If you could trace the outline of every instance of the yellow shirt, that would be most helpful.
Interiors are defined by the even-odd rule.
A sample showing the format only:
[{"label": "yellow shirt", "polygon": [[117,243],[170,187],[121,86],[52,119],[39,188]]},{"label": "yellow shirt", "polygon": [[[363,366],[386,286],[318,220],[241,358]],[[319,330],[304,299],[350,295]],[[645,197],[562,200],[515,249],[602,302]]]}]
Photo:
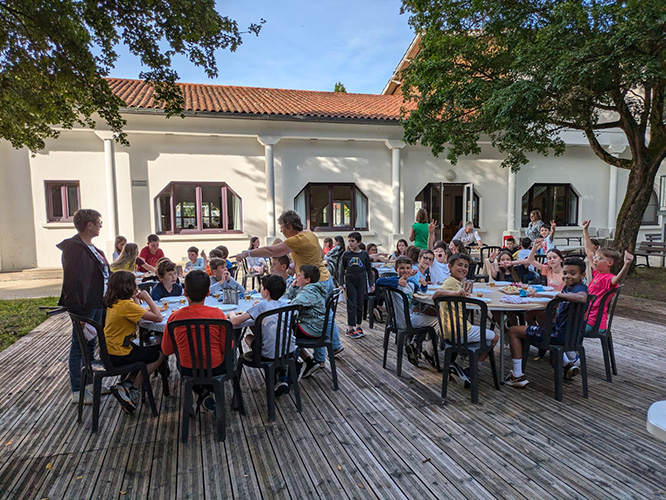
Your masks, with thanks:
[{"label": "yellow shirt", "polygon": [[[451,339],[451,327],[448,309],[445,305],[440,305],[440,313],[444,330],[443,334],[445,339]],[[450,276],[443,283],[440,288],[447,291],[458,292],[462,289],[462,283],[454,277]],[[459,314],[459,324],[463,325],[463,316],[462,311]],[[468,322],[468,334],[472,324]]]},{"label": "yellow shirt", "polygon": [[322,259],[322,251],[317,238],[313,232],[309,231],[303,231],[286,239],[284,243],[292,250],[291,255],[297,273],[301,265],[314,265],[318,267],[320,271],[320,281],[329,281],[330,275]]},{"label": "yellow shirt", "polygon": [[129,354],[132,348],[131,343],[136,336],[136,324],[143,316],[146,310],[130,299],[120,300],[111,307],[107,309],[104,331],[107,347],[109,354],[117,356],[124,356]]}]

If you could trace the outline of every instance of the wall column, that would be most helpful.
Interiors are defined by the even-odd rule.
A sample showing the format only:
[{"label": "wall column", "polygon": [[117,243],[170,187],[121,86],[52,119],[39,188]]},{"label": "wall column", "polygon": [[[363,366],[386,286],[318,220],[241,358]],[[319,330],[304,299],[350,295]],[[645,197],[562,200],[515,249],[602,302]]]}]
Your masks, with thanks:
[{"label": "wall column", "polygon": [[507,197],[508,201],[507,210],[507,231],[511,232],[515,231],[516,225],[515,209],[516,205],[516,173],[509,169],[508,177],[507,192],[508,196]]},{"label": "wall column", "polygon": [[116,236],[119,234],[118,225],[117,200],[116,177],[116,166],[115,159],[114,142],[112,138],[104,138],[104,149],[105,165],[106,183],[107,205],[107,215],[104,221],[104,225],[106,226],[109,240],[114,241]]},{"label": "wall column", "polygon": [[274,145],[280,141],[280,137],[276,136],[264,136],[262,135],[257,137],[258,141],[264,146],[265,150],[266,193],[267,207],[267,237],[272,238],[276,237],[276,223],[275,182],[274,159]]},{"label": "wall column", "polygon": [[406,144],[402,141],[396,140],[388,140],[384,142],[388,148],[392,150],[392,195],[393,203],[392,218],[393,234],[397,235],[401,234],[401,217],[402,213],[401,200],[402,195],[400,166],[401,158],[401,149],[405,147]]},{"label": "wall column", "polygon": [[[617,210],[617,194],[618,170],[616,166],[609,165],[609,180],[608,203],[608,219],[607,223],[609,232],[612,232],[616,228]],[[614,157],[619,158],[622,153],[627,149],[627,146],[618,144],[611,144],[608,148],[608,150]]]}]

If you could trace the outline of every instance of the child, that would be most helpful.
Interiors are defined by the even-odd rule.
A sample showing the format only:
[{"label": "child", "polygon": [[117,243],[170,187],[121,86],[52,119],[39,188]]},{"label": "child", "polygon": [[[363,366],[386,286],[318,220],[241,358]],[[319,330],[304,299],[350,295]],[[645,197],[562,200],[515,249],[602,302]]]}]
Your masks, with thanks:
[{"label": "child", "polygon": [[513,283],[520,282],[520,278],[514,268],[514,264],[511,252],[508,250],[502,250],[501,252],[495,251],[491,254],[488,260],[492,276],[491,276],[494,281],[507,281]]},{"label": "child", "polygon": [[432,282],[436,284],[442,284],[450,275],[450,271],[447,260],[447,254],[446,252],[447,246],[445,242],[440,240],[435,243],[433,252],[435,259],[430,268],[430,277]]},{"label": "child", "polygon": [[[414,335],[408,342],[405,349],[409,362],[417,367],[421,354],[434,368],[436,364],[434,356],[439,330],[438,318],[423,313],[412,307],[412,300],[414,292],[422,292],[427,290],[427,286],[422,286],[415,277],[416,271],[412,269],[411,260],[401,255],[395,262],[395,270],[398,276],[378,278],[377,284],[385,285],[399,289],[407,295],[410,319],[413,327],[434,327],[436,334],[434,338],[429,339],[424,349],[425,334]],[[395,312],[397,327],[401,329],[405,328],[404,307],[400,296],[394,295]]]},{"label": "child", "polygon": [[[248,270],[253,273],[257,273],[261,275],[266,274],[267,268],[266,259],[262,257],[256,257],[248,256],[246,259]],[[260,244],[259,238],[255,236],[250,239],[249,251],[259,248]]]},{"label": "child", "polygon": [[[450,277],[446,279],[440,288],[434,292],[433,298],[441,296],[467,296],[462,285],[468,273],[472,260],[468,254],[460,253],[449,257]],[[457,364],[453,362],[450,368],[450,373],[455,376],[459,377],[464,383],[469,383],[470,379],[469,371],[471,366],[464,370]],[[481,338],[481,331],[479,325],[472,325],[468,324],[469,328],[467,334],[468,342],[480,342]],[[447,312],[441,311],[442,320],[445,330],[443,333],[445,339],[451,339],[451,332],[452,328],[449,316]],[[493,349],[499,339],[499,335],[495,333],[491,331],[486,330],[486,341],[490,340]],[[479,355],[478,362],[478,369],[480,369],[482,363],[488,356],[488,351]],[[489,337],[491,332],[493,336],[491,340]],[[458,323],[462,324],[462,317]]]},{"label": "child", "polygon": [[[173,312],[167,321],[161,346],[163,354],[167,356],[175,353],[175,348],[171,341],[171,337],[168,333],[169,322],[190,319],[226,319],[225,315],[220,309],[204,305],[205,298],[209,293],[209,277],[203,270],[192,270],[185,276],[185,294],[189,305]],[[223,364],[225,353],[225,329],[213,324],[209,329],[210,335],[212,376],[225,374]],[[193,376],[192,363],[186,329],[182,327],[174,330],[174,338],[180,354],[180,373],[185,376]],[[203,399],[202,406],[213,413],[216,411],[215,400],[210,394]],[[205,395],[205,391],[213,392],[212,386],[195,386],[193,391],[200,395]],[[207,355],[204,351],[204,363]]]},{"label": "child", "polygon": [[[570,257],[564,260],[563,269],[564,289],[554,297],[567,301],[559,304],[556,318],[551,335],[551,345],[562,345],[567,318],[569,303],[574,302],[583,303],[587,300],[588,292],[587,286],[582,283],[585,273],[585,264],[580,258]],[[544,333],[544,326],[511,326],[508,331],[513,365],[513,369],[505,380],[505,384],[512,387],[523,388],[529,383],[522,371],[522,338],[532,337],[540,341]],[[579,369],[574,363],[577,357],[576,351],[564,352],[565,376],[568,380],[578,373]]]},{"label": "child", "polygon": [[353,232],[348,235],[349,250],[344,253],[341,260],[339,286],[346,289],[348,327],[347,336],[356,339],[365,336],[361,324],[363,316],[363,309],[364,299],[368,290],[374,292],[374,275],[372,271],[371,262],[368,253],[360,249],[361,239],[361,233]]},{"label": "child", "polygon": [[551,249],[555,248],[553,238],[556,228],[556,224],[554,220],[551,220],[550,227],[543,225],[540,229],[540,236],[543,240],[539,248],[537,249],[537,253],[541,255],[546,255]]},{"label": "child", "polygon": [[[222,251],[219,248],[215,248],[210,251],[209,256],[211,261],[213,258],[224,259],[223,255],[224,255]],[[206,266],[206,271],[209,276],[212,276],[212,272],[210,268],[210,262],[209,260],[207,268]]]},{"label": "child", "polygon": [[165,256],[162,250],[159,248],[160,240],[158,236],[154,234],[150,234],[147,239],[147,245],[143,248],[139,254],[139,257],[145,261],[148,265],[153,267],[152,271],[145,265],[139,266],[139,270],[143,272],[154,272],[154,267],[156,267],[157,261]]},{"label": "child", "polygon": [[368,243],[366,250],[372,262],[387,262],[388,258],[386,254],[382,254],[378,253],[378,246],[374,243]]},{"label": "child", "polygon": [[335,237],[336,246],[332,249],[325,255],[324,259],[327,269],[331,276],[335,277],[336,281],[339,274],[340,261],[345,250],[345,243],[343,238],[339,235]]},{"label": "child", "polygon": [[[619,252],[608,248],[600,248],[594,249],[594,245],[589,235],[589,230],[590,220],[587,220],[582,223],[583,228],[584,244],[587,257],[591,263],[592,271],[592,279],[589,285],[589,293],[596,296],[596,299],[590,308],[587,320],[586,331],[591,331],[595,325],[599,312],[599,306],[601,297],[609,291],[615,288],[623,281],[629,270],[634,256],[625,250],[623,266],[617,275],[613,275],[611,271],[615,263],[619,261],[621,257]],[[600,330],[605,330],[607,323],[607,309],[602,312],[602,319],[599,326]]]},{"label": "child", "polygon": [[324,256],[328,254],[330,250],[332,250],[334,246],[333,243],[333,239],[329,237],[326,237],[323,242],[323,247],[322,249]]},{"label": "child", "polygon": [[139,265],[142,268],[146,269],[150,272],[155,273],[155,268],[151,265],[147,264],[143,259],[138,256],[138,246],[133,243],[126,243],[123,248],[119,256],[110,266],[111,272],[122,271],[120,270],[127,271],[134,273]]},{"label": "child", "polygon": [[191,246],[187,251],[188,256],[188,260],[185,266],[185,273],[195,270],[202,270],[206,268],[207,264],[206,254],[204,250],[201,251],[201,257],[199,257],[199,251],[197,247]]},{"label": "child", "polygon": [[398,257],[402,256],[406,256],[406,252],[409,245],[406,239],[399,239],[396,244],[396,250],[390,255],[389,261],[395,261]]},{"label": "child", "polygon": [[242,285],[232,278],[229,271],[226,266],[225,260],[220,258],[212,258],[209,264],[212,275],[210,277],[210,293],[214,294],[221,291],[223,289],[232,289],[244,293],[245,291]]},{"label": "child", "polygon": [[504,248],[503,246],[502,250],[508,250],[513,255],[516,250],[516,242],[514,236],[510,236],[505,239]]},{"label": "child", "polygon": [[127,242],[127,239],[123,236],[118,235],[115,239],[113,257],[114,262],[119,256],[122,251],[123,248]]},{"label": "child", "polygon": [[450,256],[453,255],[460,253],[464,253],[468,254],[469,252],[468,250],[463,243],[463,242],[457,239],[452,239],[449,245]]},{"label": "child", "polygon": [[432,283],[430,273],[430,267],[434,260],[434,254],[432,250],[427,249],[425,250],[421,250],[418,257],[416,270],[417,272],[416,277],[421,285]]},{"label": "child", "polygon": [[[160,366],[164,358],[160,352],[151,348],[139,347],[132,342],[136,336],[136,324],[141,319],[157,322],[162,322],[161,312],[148,293],[137,289],[135,275],[127,271],[115,271],[109,278],[107,291],[104,298],[104,304],[107,309],[104,330],[109,357],[113,366],[118,367],[138,362],[146,362],[149,375]],[[143,377],[140,371],[130,375],[123,381],[111,387],[112,392],[126,413],[131,414],[136,410],[139,399],[138,389],[143,385]],[[139,304],[140,299],[148,304],[149,310],[143,309]]]},{"label": "child", "polygon": [[288,274],[288,270],[290,265],[290,261],[289,257],[285,255],[286,256],[274,257],[271,258],[271,274],[273,274],[282,277],[286,283],[287,289],[289,289],[294,281],[294,277]]},{"label": "child", "polygon": [[227,269],[230,269],[233,265],[231,261],[228,260],[229,252],[228,248],[224,245],[220,245],[215,248],[220,251],[220,258],[224,259],[226,261],[226,265]]},{"label": "child", "polygon": [[412,263],[413,269],[417,269],[418,265],[419,256],[420,256],[421,249],[417,247],[412,245],[413,246],[409,246],[406,250],[406,254],[407,258],[409,258]]},{"label": "child", "polygon": [[537,277],[535,268],[532,264],[533,260],[528,263],[527,260],[531,254],[533,254],[532,250],[536,251],[541,245],[540,239],[534,242],[539,241],[539,243],[532,246],[532,240],[527,237],[521,238],[521,248],[513,255],[514,261],[514,266],[516,266],[516,271],[523,282],[527,282],[534,281]]},{"label": "child", "polygon": [[154,301],[158,301],[165,297],[178,297],[183,295],[183,289],[181,285],[177,283],[176,264],[166,259],[160,261],[157,266],[157,275],[160,282],[151,290],[151,296]]}]

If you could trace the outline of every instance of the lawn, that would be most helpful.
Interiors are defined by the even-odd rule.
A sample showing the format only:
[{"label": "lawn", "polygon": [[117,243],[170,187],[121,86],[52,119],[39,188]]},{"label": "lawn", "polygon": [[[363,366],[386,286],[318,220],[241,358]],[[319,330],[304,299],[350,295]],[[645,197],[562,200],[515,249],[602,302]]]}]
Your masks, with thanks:
[{"label": "lawn", "polygon": [[639,298],[648,299],[666,303],[666,268],[656,267],[646,268],[648,267],[638,267],[636,271],[625,279],[624,284],[623,294]]},{"label": "lawn", "polygon": [[25,335],[45,320],[46,316],[44,312],[39,310],[39,306],[53,306],[57,305],[58,297],[46,297],[44,298],[5,300],[0,300],[0,351],[12,344],[21,337]]}]

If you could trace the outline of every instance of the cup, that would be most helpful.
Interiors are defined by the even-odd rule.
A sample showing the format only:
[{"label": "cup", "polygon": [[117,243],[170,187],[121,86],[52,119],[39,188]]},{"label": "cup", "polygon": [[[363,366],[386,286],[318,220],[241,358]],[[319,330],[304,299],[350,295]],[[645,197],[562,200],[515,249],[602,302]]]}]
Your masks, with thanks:
[{"label": "cup", "polygon": [[488,283],[488,286],[491,287],[495,287],[496,285],[494,281],[492,281]]},{"label": "cup", "polygon": [[484,292],[482,291],[476,291],[476,295],[478,298],[482,298],[484,294]]},{"label": "cup", "polygon": [[218,291],[213,294],[213,295],[215,299],[219,299],[220,297],[220,292]]},{"label": "cup", "polygon": [[473,280],[466,280],[468,279],[464,280],[464,289],[465,293],[471,295],[473,292],[473,284],[474,284]]},{"label": "cup", "polygon": [[185,296],[181,297],[179,303],[180,301],[181,306],[184,306],[187,302],[186,298],[184,297]]}]

